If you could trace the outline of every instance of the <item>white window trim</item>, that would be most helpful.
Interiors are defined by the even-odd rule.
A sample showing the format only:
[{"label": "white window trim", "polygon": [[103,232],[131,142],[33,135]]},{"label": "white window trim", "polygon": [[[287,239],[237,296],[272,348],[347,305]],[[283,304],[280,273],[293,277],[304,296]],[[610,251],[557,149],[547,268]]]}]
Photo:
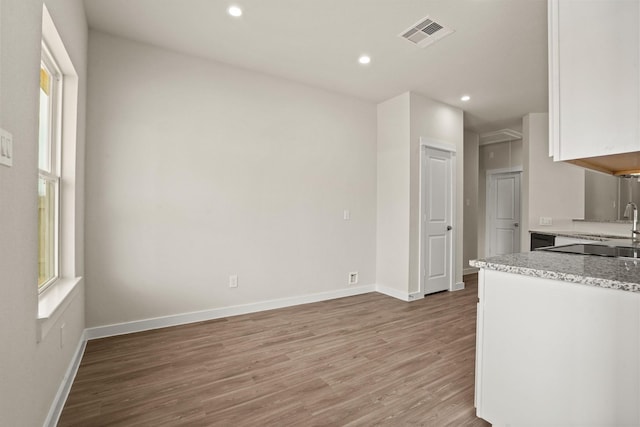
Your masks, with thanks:
[{"label": "white window trim", "polygon": [[50,139],[58,141],[55,146],[55,150],[51,150],[50,159],[49,172],[59,174],[61,167],[60,157],[61,155],[61,129],[60,114],[63,106],[62,97],[64,93],[64,89],[62,85],[63,75],[55,59],[55,57],[45,40],[42,41],[42,52],[43,50],[42,60],[45,64],[45,66],[50,72],[51,76],[54,80],[51,85],[52,100],[58,102],[51,107],[50,115],[52,116],[51,125],[51,132]]},{"label": "white window trim", "polygon": [[44,43],[59,67],[64,83],[62,87],[61,105],[62,117],[58,132],[61,141],[57,158],[60,180],[59,193],[59,239],[58,278],[38,295],[37,330],[37,342],[42,341],[60,318],[73,299],[79,294],[82,286],[82,277],[77,276],[76,260],[76,150],[78,107],[78,76],[60,36],[46,7],[43,6],[42,38]]},{"label": "white window trim", "polygon": [[47,181],[55,183],[55,207],[54,207],[56,227],[54,231],[54,261],[55,261],[53,277],[39,287],[38,291],[41,295],[60,278],[60,229],[61,225],[60,212],[60,198],[62,194],[61,187],[61,175],[62,131],[63,93],[64,95],[63,79],[63,75],[55,59],[55,57],[47,45],[43,34],[42,51],[42,60],[52,79],[50,91],[51,107],[49,112],[50,118],[50,131],[48,136],[49,142],[49,161],[48,170],[39,169],[39,176]]}]

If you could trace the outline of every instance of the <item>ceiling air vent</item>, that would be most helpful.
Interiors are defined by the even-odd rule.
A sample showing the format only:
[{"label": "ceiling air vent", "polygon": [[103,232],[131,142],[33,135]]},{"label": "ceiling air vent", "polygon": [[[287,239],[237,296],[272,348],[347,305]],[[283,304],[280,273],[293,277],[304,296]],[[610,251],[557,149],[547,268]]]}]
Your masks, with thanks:
[{"label": "ceiling air vent", "polygon": [[401,37],[420,47],[425,47],[433,43],[454,32],[455,30],[448,28],[440,23],[437,22],[427,16],[417,23],[401,33],[400,36]]}]

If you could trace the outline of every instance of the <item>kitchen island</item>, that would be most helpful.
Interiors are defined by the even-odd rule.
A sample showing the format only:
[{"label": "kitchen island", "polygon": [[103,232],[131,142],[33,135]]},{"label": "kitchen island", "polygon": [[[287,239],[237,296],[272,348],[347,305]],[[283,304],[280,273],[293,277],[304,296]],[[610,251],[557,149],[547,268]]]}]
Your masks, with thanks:
[{"label": "kitchen island", "polygon": [[535,252],[506,255],[470,262],[472,266],[480,268],[477,331],[475,404],[478,416],[498,426],[609,426],[640,425],[640,260],[553,253]]}]

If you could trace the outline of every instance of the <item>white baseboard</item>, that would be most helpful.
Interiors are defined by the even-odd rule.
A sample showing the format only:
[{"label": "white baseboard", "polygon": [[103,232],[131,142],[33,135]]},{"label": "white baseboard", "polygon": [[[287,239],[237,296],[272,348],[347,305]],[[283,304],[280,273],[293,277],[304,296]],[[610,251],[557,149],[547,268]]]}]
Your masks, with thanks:
[{"label": "white baseboard", "polygon": [[479,270],[479,268],[473,267],[470,267],[463,269],[463,275],[474,274],[478,272]]},{"label": "white baseboard", "polygon": [[376,291],[377,287],[373,285],[364,285],[366,286],[353,287],[337,290],[306,295],[241,305],[180,314],[148,319],[90,328],[85,330],[87,340],[138,332],[221,318],[245,314],[328,300],[362,294]]},{"label": "white baseboard", "polygon": [[374,289],[378,292],[397,299],[408,302],[412,300],[407,292],[405,292],[392,288],[381,285],[376,285]]},{"label": "white baseboard", "polygon": [[86,332],[82,332],[78,345],[56,394],[53,401],[44,423],[44,427],[55,427],[58,422],[70,391],[82,359],[86,346],[87,341],[86,336]]},{"label": "white baseboard", "polygon": [[423,299],[425,297],[423,293],[419,292],[413,292],[408,295],[408,300],[410,301],[414,301],[419,299]]},{"label": "white baseboard", "polygon": [[452,291],[457,291],[465,289],[465,286],[464,282],[459,282],[455,283],[453,288]]}]

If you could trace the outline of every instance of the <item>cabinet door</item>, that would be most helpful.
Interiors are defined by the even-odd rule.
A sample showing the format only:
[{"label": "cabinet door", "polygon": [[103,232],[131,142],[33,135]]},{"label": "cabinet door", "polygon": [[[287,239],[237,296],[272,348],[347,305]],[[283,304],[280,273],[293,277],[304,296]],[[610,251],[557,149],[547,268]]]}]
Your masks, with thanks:
[{"label": "cabinet door", "polygon": [[640,31],[640,3],[636,0],[549,0],[550,72],[550,102],[552,153],[555,160],[568,160],[636,151],[640,151]]},{"label": "cabinet door", "polygon": [[484,275],[479,283],[482,292],[478,309],[478,324],[476,370],[476,397],[477,415],[496,426],[640,426],[640,362],[640,295],[636,293],[558,281],[491,270],[481,269]]}]

